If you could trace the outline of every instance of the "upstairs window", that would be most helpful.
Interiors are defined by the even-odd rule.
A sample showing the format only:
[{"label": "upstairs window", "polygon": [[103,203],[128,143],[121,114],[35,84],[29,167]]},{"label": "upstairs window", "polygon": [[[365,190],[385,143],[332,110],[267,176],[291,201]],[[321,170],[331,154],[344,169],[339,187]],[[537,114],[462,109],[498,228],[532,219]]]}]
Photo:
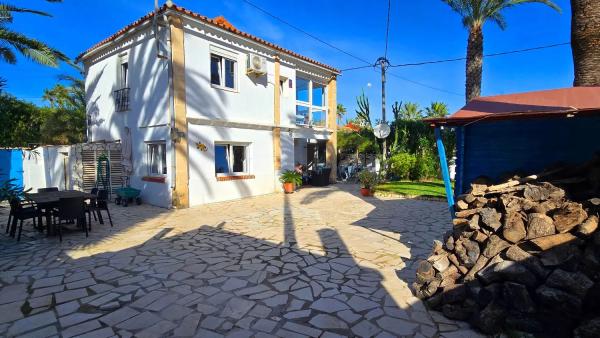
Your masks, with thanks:
[{"label": "upstairs window", "polygon": [[326,127],[327,116],[326,89],[326,85],[322,83],[301,77],[297,77],[296,82],[296,125],[309,126]]},{"label": "upstairs window", "polygon": [[120,82],[121,80],[120,87],[123,88],[128,88],[128,62],[123,62],[122,64],[121,62],[120,77]]},{"label": "upstairs window", "polygon": [[248,144],[217,143],[215,146],[215,175],[242,174],[248,173],[249,170],[248,165]]},{"label": "upstairs window", "polygon": [[220,55],[215,54],[211,54],[210,60],[211,78],[211,83],[213,86],[235,90],[236,88],[236,83],[237,63],[235,60],[224,57]]}]

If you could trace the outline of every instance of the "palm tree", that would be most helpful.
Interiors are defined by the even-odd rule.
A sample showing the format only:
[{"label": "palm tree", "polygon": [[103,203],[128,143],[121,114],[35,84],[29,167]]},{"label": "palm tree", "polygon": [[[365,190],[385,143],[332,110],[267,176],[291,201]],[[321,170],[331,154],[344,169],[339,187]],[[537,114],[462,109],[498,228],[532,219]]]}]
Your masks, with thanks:
[{"label": "palm tree", "polygon": [[572,15],[571,38],[572,51],[574,63],[575,73],[574,86],[600,86],[600,71],[599,67],[600,61],[600,1],[596,0],[571,0]]},{"label": "palm tree", "polygon": [[410,102],[408,102],[401,106],[399,113],[402,120],[417,120],[422,118],[423,117],[423,113],[418,104]]},{"label": "palm tree", "polygon": [[[483,50],[484,46],[483,27],[486,22],[490,21],[496,23],[503,31],[506,27],[506,22],[502,12],[506,9],[525,3],[542,3],[560,12],[560,8],[550,0],[441,0],[447,4],[462,17],[462,23],[469,31],[466,61],[466,99],[467,103],[473,99],[481,95],[481,90],[483,59]],[[596,0],[579,0],[582,1],[593,2]]]},{"label": "palm tree", "polygon": [[425,113],[426,117],[444,117],[448,115],[448,108],[446,104],[442,102],[432,102],[429,107],[425,107]]},{"label": "palm tree", "polygon": [[345,107],[340,103],[338,103],[337,106],[336,112],[338,123],[341,123],[342,118],[344,117],[347,111]]},{"label": "palm tree", "polygon": [[[57,50],[52,48],[40,41],[29,37],[21,33],[12,30],[8,28],[8,24],[12,23],[14,18],[14,13],[26,13],[44,16],[51,16],[44,12],[15,6],[8,4],[0,4],[0,59],[10,64],[15,64],[17,61],[15,50],[24,56],[40,64],[54,67],[58,66],[59,61],[69,62],[69,58]],[[62,0],[46,0],[49,2],[59,2]]]}]

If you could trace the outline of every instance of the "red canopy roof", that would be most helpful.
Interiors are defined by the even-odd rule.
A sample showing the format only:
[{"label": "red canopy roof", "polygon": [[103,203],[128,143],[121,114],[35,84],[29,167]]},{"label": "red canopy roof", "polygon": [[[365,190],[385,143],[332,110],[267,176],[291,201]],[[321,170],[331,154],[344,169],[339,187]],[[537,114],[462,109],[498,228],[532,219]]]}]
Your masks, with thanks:
[{"label": "red canopy roof", "polygon": [[485,119],[507,119],[554,116],[563,116],[567,114],[600,114],[600,87],[575,87],[559,89],[539,91],[495,96],[481,97],[473,100],[460,110],[446,118],[432,118],[424,120],[435,125],[460,125]]}]

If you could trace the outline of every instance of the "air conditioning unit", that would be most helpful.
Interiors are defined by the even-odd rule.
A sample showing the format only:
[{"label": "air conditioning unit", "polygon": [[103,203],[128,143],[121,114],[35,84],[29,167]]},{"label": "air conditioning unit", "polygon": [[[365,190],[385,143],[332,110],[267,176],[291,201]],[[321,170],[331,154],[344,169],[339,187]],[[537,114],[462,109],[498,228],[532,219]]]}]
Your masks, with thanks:
[{"label": "air conditioning unit", "polygon": [[263,75],[267,73],[267,65],[266,58],[262,56],[254,54],[249,54],[248,61],[247,70],[247,74],[253,74],[257,76]]}]

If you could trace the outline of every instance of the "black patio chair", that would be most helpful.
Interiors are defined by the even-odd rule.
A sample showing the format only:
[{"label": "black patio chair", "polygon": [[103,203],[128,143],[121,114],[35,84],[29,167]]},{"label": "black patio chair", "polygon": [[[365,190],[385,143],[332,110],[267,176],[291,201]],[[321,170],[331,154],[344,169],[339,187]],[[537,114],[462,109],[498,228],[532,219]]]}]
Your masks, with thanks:
[{"label": "black patio chair", "polygon": [[51,192],[59,191],[59,188],[57,187],[50,187],[46,188],[40,188],[38,189],[38,193]]},{"label": "black patio chair", "polygon": [[87,238],[88,236],[88,227],[86,224],[86,209],[85,202],[83,197],[69,197],[67,198],[60,198],[59,201],[56,213],[55,214],[57,222],[53,222],[54,228],[58,233],[60,241],[62,241],[62,236],[61,225],[62,221],[72,221],[81,224],[85,232]]},{"label": "black patio chair", "polygon": [[108,190],[97,190],[96,199],[91,201],[91,203],[87,206],[86,211],[88,214],[88,219],[90,228],[91,230],[91,215],[94,214],[94,221],[98,215],[98,219],[102,220],[101,211],[106,211],[111,227],[113,227],[113,223],[108,206]]},{"label": "black patio chair", "polygon": [[24,221],[31,219],[33,223],[34,227],[36,227],[36,219],[42,215],[33,202],[29,201],[25,201],[17,199],[12,199],[9,201],[11,209],[9,217],[9,224],[7,224],[7,232],[9,232],[9,225],[10,227],[10,236],[14,238],[16,231],[17,223],[19,223],[19,228],[17,237],[17,241],[20,241]]}]

